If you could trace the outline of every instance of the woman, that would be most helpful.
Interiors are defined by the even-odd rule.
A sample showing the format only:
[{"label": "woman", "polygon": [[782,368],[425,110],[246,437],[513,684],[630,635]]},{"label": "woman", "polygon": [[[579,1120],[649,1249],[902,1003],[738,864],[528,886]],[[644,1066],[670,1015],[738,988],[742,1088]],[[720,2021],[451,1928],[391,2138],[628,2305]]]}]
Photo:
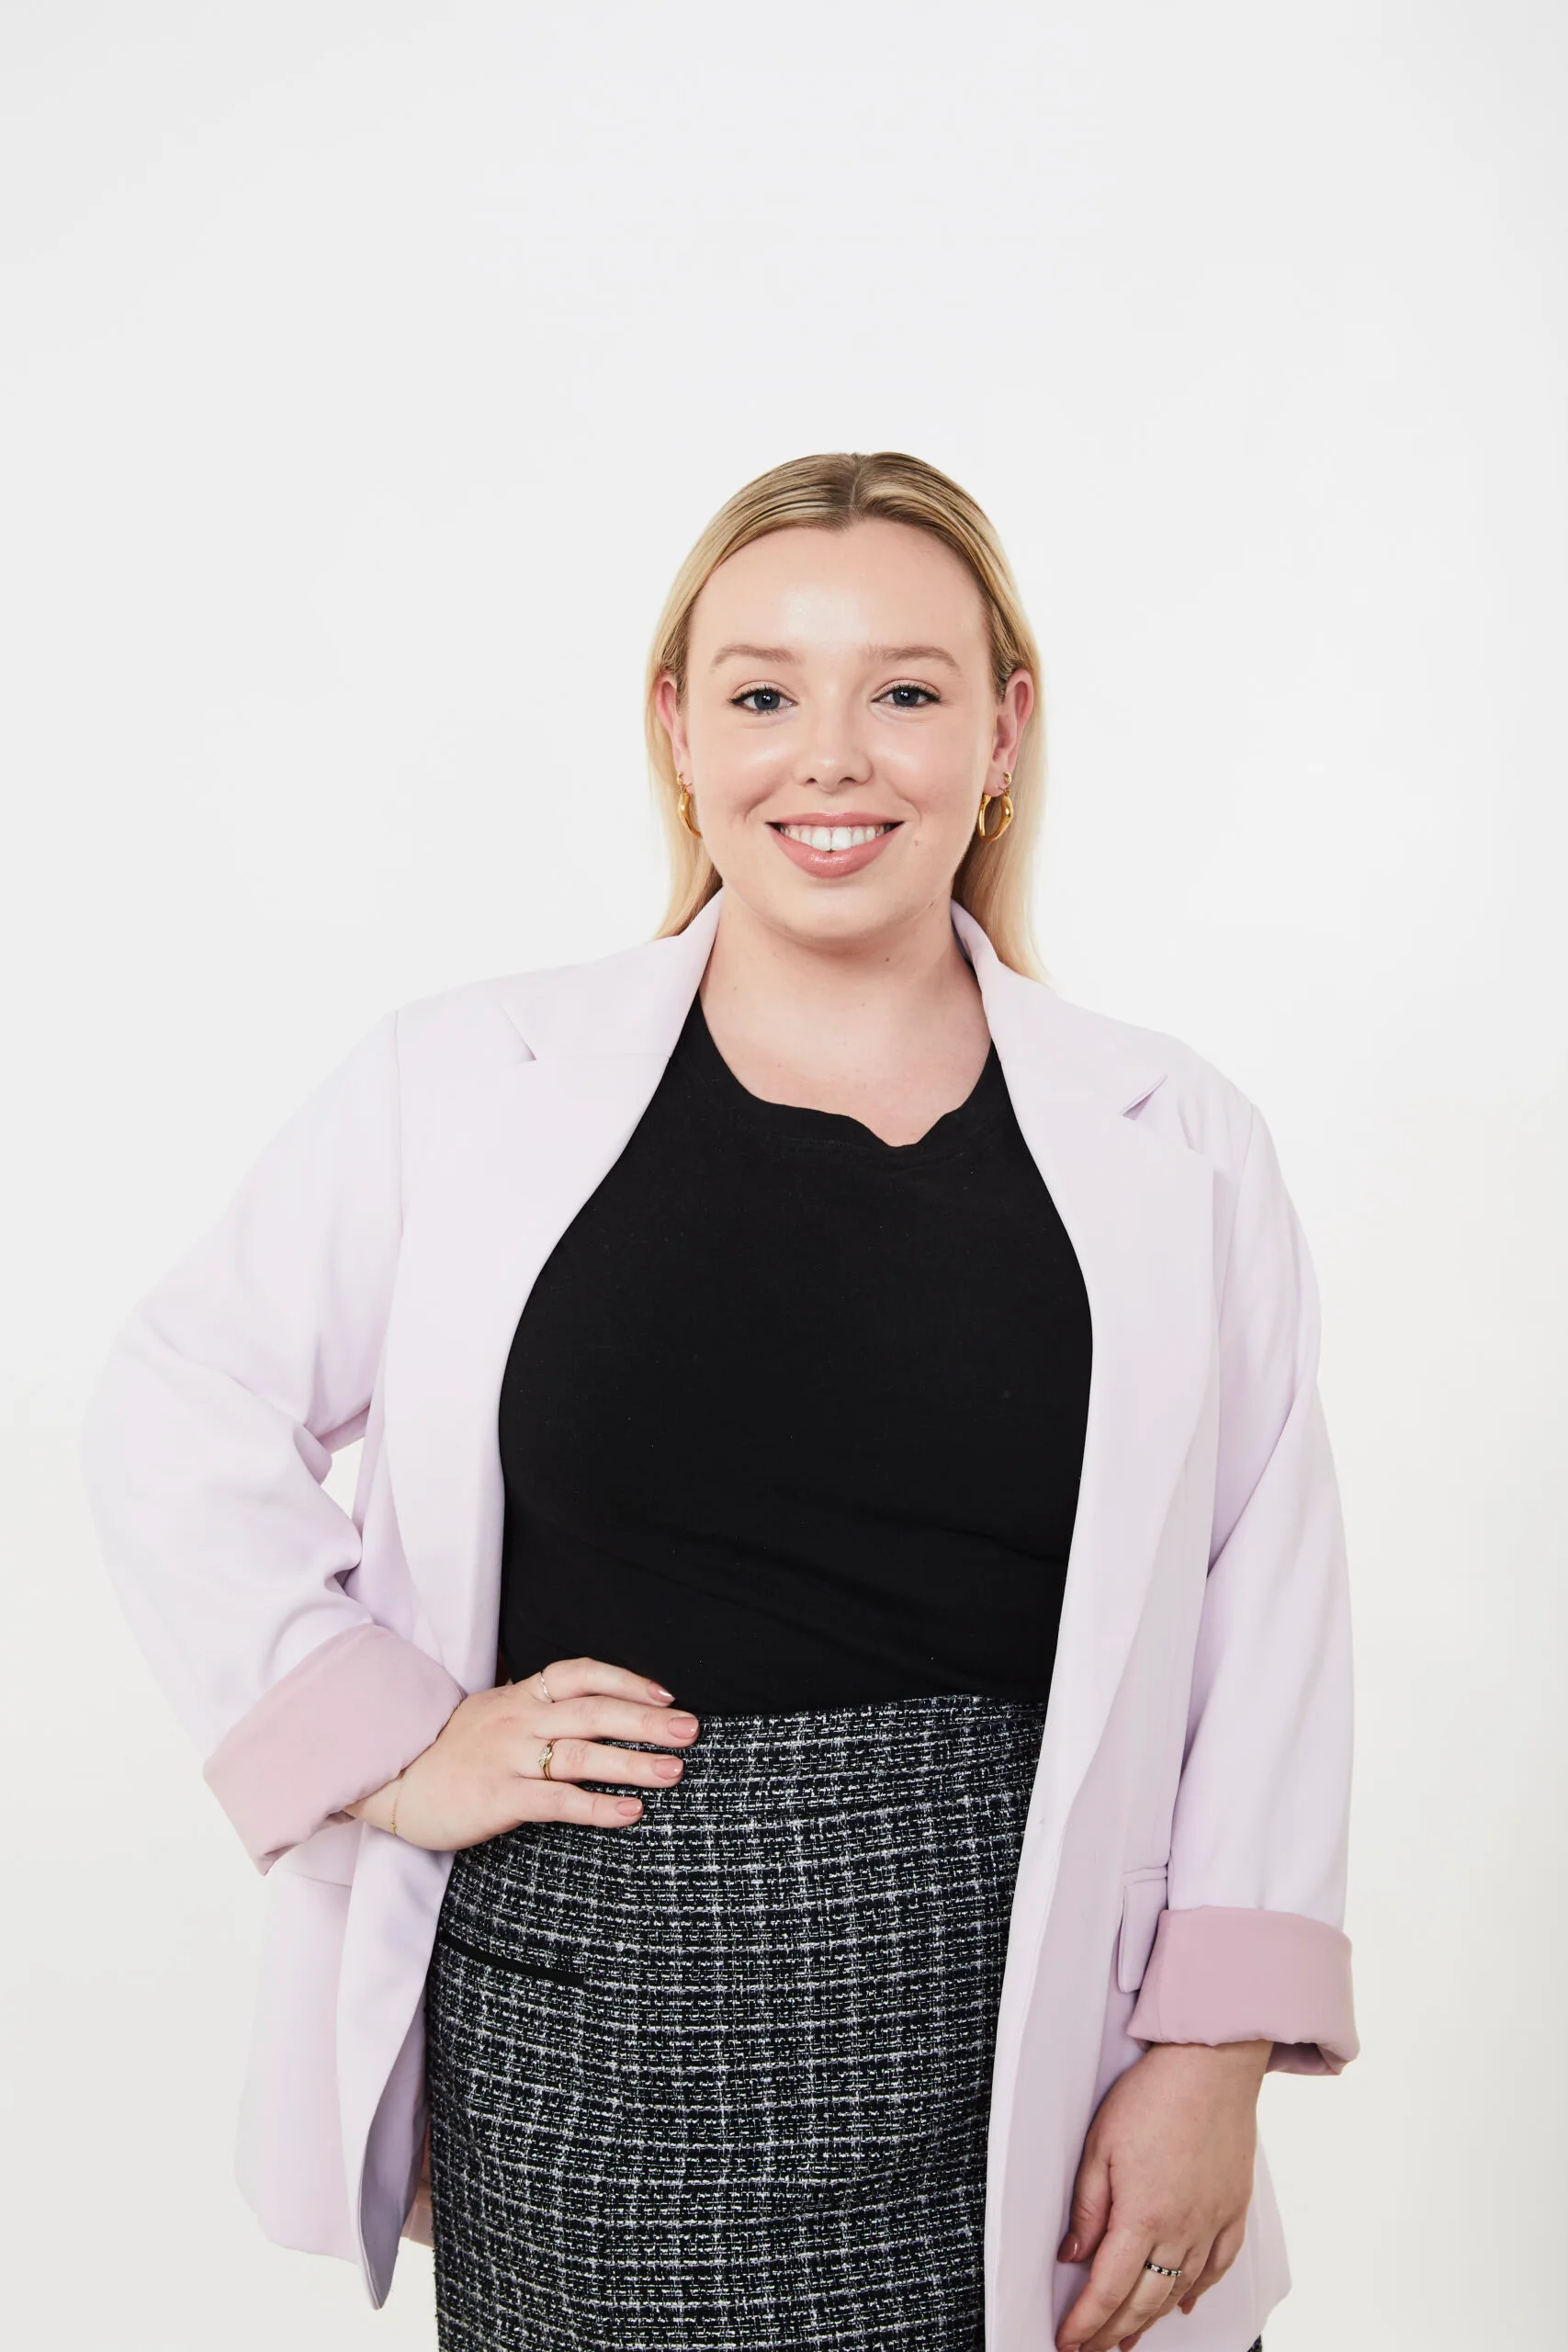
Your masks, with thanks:
[{"label": "woman", "polygon": [[[1195,2352],[1246,2352],[1289,2280],[1254,2114],[1264,2071],[1337,2072],[1356,2051],[1342,1907],[1350,1712],[1343,1531],[1316,1387],[1315,1289],[1266,1126],[1239,1090],[1181,1045],[1064,1003],[1035,972],[1026,916],[1043,777],[1033,640],[990,525],[955,483],[906,455],[803,458],[739,491],[688,557],[660,619],[648,680],[649,745],[675,873],[657,938],[598,961],[460,988],[388,1015],[269,1146],[221,1222],[129,1317],[88,1411],[84,1456],[110,1573],[272,1897],[239,2178],[275,2238],[359,2260],[375,2304],[428,2205],[444,2347],[869,2346],[1109,2352],[1158,2330]],[[352,1518],[321,1487],[335,1449],[365,1442]]]}]

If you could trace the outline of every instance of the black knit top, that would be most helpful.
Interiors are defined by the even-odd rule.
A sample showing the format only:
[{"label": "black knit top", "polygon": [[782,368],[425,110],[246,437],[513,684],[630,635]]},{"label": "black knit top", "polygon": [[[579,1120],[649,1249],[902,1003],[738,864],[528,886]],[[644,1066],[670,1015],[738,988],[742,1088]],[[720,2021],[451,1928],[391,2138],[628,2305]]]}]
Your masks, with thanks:
[{"label": "black knit top", "polygon": [[1047,1696],[1081,1468],[1090,1364],[1090,1312],[1077,1257],[1017,1123],[994,1044],[972,1094],[910,1145],[889,1145],[851,1115],[767,1102],[747,1091],[719,1055],[696,997],[644,1117],[539,1272],[517,1326],[501,1391],[498,1434],[506,1491],[501,1642],[513,1678],[559,1657],[589,1654],[661,1680],[694,1713],[814,1708],[949,1690],[1041,1699]]}]

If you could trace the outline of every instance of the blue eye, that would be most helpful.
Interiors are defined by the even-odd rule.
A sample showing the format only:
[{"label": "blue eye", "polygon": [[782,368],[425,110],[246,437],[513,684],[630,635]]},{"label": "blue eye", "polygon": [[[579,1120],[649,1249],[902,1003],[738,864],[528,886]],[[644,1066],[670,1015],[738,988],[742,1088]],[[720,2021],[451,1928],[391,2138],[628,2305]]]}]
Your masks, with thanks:
[{"label": "blue eye", "polygon": [[[773,715],[784,700],[782,690],[768,685],[745,691],[732,699],[732,707],[752,709],[758,715]],[[886,691],[888,695],[921,697],[919,701],[899,701],[895,707],[905,709],[915,709],[941,699],[932,690],[908,683],[901,683]],[[760,707],[756,700],[759,696],[773,698],[765,707]]]}]

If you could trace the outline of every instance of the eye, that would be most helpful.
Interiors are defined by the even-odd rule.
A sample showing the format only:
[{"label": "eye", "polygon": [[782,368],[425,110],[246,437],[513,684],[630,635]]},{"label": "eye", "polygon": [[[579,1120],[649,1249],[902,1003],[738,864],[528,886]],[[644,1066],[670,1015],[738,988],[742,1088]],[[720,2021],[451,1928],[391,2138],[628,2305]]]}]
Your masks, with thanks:
[{"label": "eye", "polygon": [[756,695],[772,696],[777,698],[773,706],[758,712],[758,715],[771,715],[783,700],[782,690],[770,686],[758,686],[732,698],[732,707],[753,708],[752,697]]},{"label": "eye", "polygon": [[[932,691],[910,683],[900,683],[886,690],[889,695],[921,695],[927,703],[934,703],[941,698]],[[919,708],[923,705],[910,702],[899,702],[894,707],[904,709]]]}]

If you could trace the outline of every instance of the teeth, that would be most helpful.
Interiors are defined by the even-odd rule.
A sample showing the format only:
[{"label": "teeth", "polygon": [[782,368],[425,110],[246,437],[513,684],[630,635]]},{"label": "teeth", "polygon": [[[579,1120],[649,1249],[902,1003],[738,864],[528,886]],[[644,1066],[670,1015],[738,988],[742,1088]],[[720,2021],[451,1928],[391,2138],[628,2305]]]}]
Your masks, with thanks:
[{"label": "teeth", "polygon": [[819,850],[842,851],[872,840],[889,829],[886,824],[871,826],[781,826],[777,829],[788,837]]}]

